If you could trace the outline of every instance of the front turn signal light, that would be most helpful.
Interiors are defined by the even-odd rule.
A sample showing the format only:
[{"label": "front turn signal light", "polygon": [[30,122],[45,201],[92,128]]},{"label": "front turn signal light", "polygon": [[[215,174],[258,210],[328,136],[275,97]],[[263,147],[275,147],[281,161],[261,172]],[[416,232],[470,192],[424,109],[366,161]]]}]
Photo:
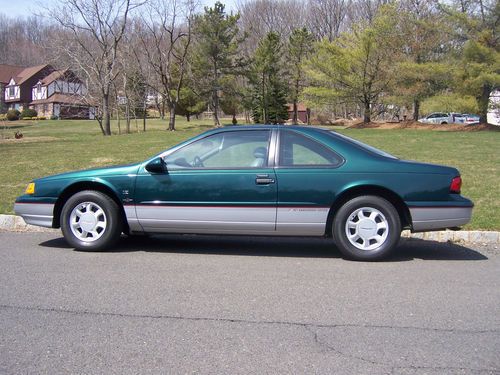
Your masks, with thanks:
[{"label": "front turn signal light", "polygon": [[33,182],[29,183],[25,191],[26,194],[34,194],[35,192],[35,184],[36,183]]}]

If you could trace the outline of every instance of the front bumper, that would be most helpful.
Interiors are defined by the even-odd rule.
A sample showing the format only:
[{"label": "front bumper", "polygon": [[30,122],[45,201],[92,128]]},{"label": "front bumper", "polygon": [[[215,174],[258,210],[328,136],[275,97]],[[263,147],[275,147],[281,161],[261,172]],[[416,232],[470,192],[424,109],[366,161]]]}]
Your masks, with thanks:
[{"label": "front bumper", "polygon": [[473,206],[452,206],[448,207],[411,207],[409,208],[412,219],[413,226],[412,227],[412,232],[430,231],[458,227],[464,225],[470,222],[472,214]]},{"label": "front bumper", "polygon": [[16,202],[14,206],[14,210],[16,215],[21,216],[27,224],[45,227],[52,228],[53,224],[53,220],[54,204],[46,203],[26,203]]}]

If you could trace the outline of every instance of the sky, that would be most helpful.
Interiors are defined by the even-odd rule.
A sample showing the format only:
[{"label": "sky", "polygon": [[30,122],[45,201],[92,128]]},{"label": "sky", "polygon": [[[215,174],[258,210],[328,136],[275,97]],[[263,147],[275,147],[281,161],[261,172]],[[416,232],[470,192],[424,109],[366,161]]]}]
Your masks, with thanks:
[{"label": "sky", "polygon": [[[36,13],[41,9],[39,4],[43,4],[46,6],[57,2],[57,0],[45,0],[41,1],[35,0],[0,0],[0,12],[11,17],[20,17]],[[236,10],[237,0],[221,0],[226,6],[227,10]],[[212,5],[216,1],[206,0],[201,0],[202,6]]]}]

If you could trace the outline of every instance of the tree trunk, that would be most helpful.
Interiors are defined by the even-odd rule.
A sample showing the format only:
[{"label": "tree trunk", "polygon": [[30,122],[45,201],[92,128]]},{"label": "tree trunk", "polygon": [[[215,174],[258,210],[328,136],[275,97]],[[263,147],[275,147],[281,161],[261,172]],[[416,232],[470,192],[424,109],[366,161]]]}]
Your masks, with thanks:
[{"label": "tree trunk", "polygon": [[165,101],[163,100],[161,105],[160,116],[161,120],[164,120],[165,118]]},{"label": "tree trunk", "polygon": [[169,125],[168,130],[171,131],[175,131],[175,118],[176,104],[175,102],[171,102],[169,106],[170,113],[169,120]]},{"label": "tree trunk", "polygon": [[102,113],[103,115],[104,135],[111,135],[111,127],[110,122],[111,118],[109,108],[109,93],[108,95],[107,93],[103,95],[102,105],[103,105]]},{"label": "tree trunk", "polygon": [[217,90],[214,90],[213,93],[213,104],[214,108],[213,109],[213,113],[214,123],[215,127],[221,127],[220,121],[218,116],[219,102],[218,94]]},{"label": "tree trunk", "polygon": [[414,103],[413,119],[414,121],[418,121],[420,114],[420,101],[418,99],[414,99]]},{"label": "tree trunk", "polygon": [[118,132],[119,136],[121,133],[121,124],[120,117],[119,108],[117,108],[116,111],[117,120]]},{"label": "tree trunk", "polygon": [[130,107],[129,103],[128,98],[125,99],[127,100],[126,107],[126,134],[130,134]]},{"label": "tree trunk", "polygon": [[483,85],[481,94],[478,98],[477,96],[477,101],[478,105],[480,118],[479,122],[482,123],[487,123],[487,115],[488,111],[489,101],[490,94],[492,90],[491,86],[490,86],[486,84],[484,85]]},{"label": "tree trunk", "polygon": [[364,112],[363,114],[364,118],[363,122],[366,123],[372,122],[371,121],[371,114],[370,103],[367,99],[364,104]]},{"label": "tree trunk", "polygon": [[191,116],[189,112],[186,113],[186,118],[187,122],[190,122],[190,116]]},{"label": "tree trunk", "polygon": [[299,124],[298,123],[298,108],[297,101],[298,100],[294,99],[293,104],[293,116],[292,123],[295,125]]},{"label": "tree trunk", "polygon": [[147,108],[146,104],[144,104],[143,109],[143,131],[146,132],[146,126],[147,112]]}]

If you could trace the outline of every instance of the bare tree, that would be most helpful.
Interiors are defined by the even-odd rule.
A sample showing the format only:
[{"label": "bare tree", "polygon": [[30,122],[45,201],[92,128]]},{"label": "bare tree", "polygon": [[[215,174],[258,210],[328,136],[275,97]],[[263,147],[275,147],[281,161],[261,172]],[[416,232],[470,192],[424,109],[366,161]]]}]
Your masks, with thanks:
[{"label": "bare tree", "polygon": [[360,21],[367,21],[369,25],[372,23],[377,15],[378,10],[382,5],[389,4],[392,0],[356,0],[351,3],[348,9],[348,13],[350,24],[358,23]]},{"label": "bare tree", "polygon": [[110,103],[113,85],[120,71],[120,64],[117,57],[119,47],[123,39],[130,13],[135,8],[141,3],[133,3],[129,0],[60,0],[53,8],[47,8],[48,15],[67,31],[66,38],[58,46],[60,52],[68,56],[72,67],[84,74],[88,82],[88,87],[92,87],[95,91],[100,105],[100,114],[97,118],[102,131],[104,135],[111,135],[111,112]]},{"label": "bare tree", "polygon": [[150,85],[159,92],[166,102],[170,113],[168,130],[175,131],[175,114],[180,98],[180,93],[187,67],[187,58],[192,36],[192,18],[195,7],[194,1],[189,0],[185,1],[177,0],[151,0],[146,7],[146,11],[142,14],[143,32],[139,34],[147,63],[157,76],[157,80],[150,81]]},{"label": "bare tree", "polygon": [[51,38],[51,36],[55,31],[53,26],[38,17],[32,16],[24,18],[10,18],[0,13],[0,64],[7,64],[25,66],[29,66],[45,64],[51,59],[46,48]]},{"label": "bare tree", "polygon": [[308,3],[309,28],[316,37],[318,39],[326,38],[330,41],[332,41],[338,37],[341,31],[345,30],[345,26],[348,10],[351,5],[351,0],[309,0]]},{"label": "bare tree", "polygon": [[244,48],[245,52],[249,53],[253,53],[259,42],[270,32],[274,32],[280,35],[282,38],[287,39],[294,29],[306,26],[307,20],[305,2],[300,0],[256,0],[244,1],[240,0],[238,3],[238,9],[240,13],[239,27],[247,36],[245,45],[249,48]]}]

